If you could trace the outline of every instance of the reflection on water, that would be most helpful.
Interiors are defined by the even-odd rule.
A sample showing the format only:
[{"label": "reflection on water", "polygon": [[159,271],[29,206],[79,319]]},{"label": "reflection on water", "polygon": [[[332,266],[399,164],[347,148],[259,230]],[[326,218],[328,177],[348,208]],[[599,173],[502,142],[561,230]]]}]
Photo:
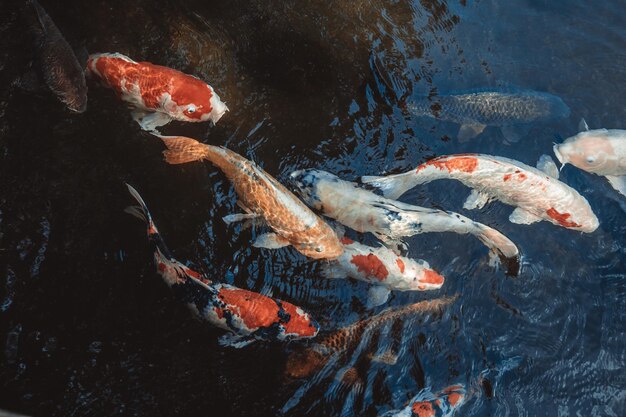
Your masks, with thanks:
[{"label": "reflection on water", "polygon": [[[209,410],[226,415],[377,415],[402,408],[426,386],[435,392],[456,383],[465,384],[468,394],[461,415],[562,416],[583,414],[617,416],[626,408],[624,369],[626,358],[625,204],[603,179],[566,166],[560,177],[587,198],[602,224],[594,234],[579,234],[544,222],[525,227],[507,221],[512,208],[496,202],[470,213],[461,208],[469,190],[458,183],[439,181],[410,190],[401,200],[413,204],[456,211],[503,232],[521,249],[523,265],[520,275],[514,279],[488,265],[487,249],[474,239],[457,239],[452,233],[410,237],[408,257],[424,259],[447,279],[442,289],[427,293],[394,293],[386,305],[369,311],[366,307],[368,285],[359,281],[321,279],[321,263],[310,262],[292,250],[256,250],[249,243],[265,229],[225,225],[220,218],[237,211],[235,191],[221,173],[210,165],[167,166],[161,159],[162,144],[139,129],[110,91],[90,83],[87,113],[67,114],[50,94],[23,90],[19,82],[33,58],[18,11],[10,1],[0,4],[0,214],[0,407],[32,415],[206,415]],[[559,138],[575,134],[580,116],[594,127],[624,128],[623,84],[624,5],[619,2],[467,1],[238,1],[224,2],[191,0],[154,3],[143,1],[61,2],[41,1],[69,42],[95,52],[115,51],[198,75],[213,86],[231,110],[217,125],[172,123],[162,130],[226,146],[259,164],[285,184],[294,169],[321,168],[352,182],[362,175],[403,172],[436,155],[471,151],[510,157],[531,165]],[[221,332],[192,320],[155,275],[143,229],[121,211],[129,204],[124,181],[140,188],[177,259],[193,259],[199,269],[226,282],[304,306],[327,331],[309,344],[257,344],[238,351],[217,346]],[[436,97],[444,92],[505,87],[532,89],[560,97],[571,110],[571,116],[533,125],[521,141],[506,144],[499,129],[489,126],[478,137],[459,144],[456,124],[411,114],[405,101],[413,95]],[[456,294],[460,297],[440,313],[386,322],[367,329],[340,356],[328,351],[319,370],[293,375],[293,362],[330,335],[384,310]],[[363,243],[373,245],[376,239],[364,234]]]}]

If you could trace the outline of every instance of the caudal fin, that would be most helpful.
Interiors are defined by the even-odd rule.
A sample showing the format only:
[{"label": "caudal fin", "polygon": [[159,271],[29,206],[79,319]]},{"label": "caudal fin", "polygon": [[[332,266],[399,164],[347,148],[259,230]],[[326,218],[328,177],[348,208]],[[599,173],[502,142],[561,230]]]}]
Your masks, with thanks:
[{"label": "caudal fin", "polygon": [[165,144],[168,149],[163,152],[166,162],[170,164],[180,164],[202,160],[207,157],[208,146],[190,138],[175,136],[158,136]]},{"label": "caudal fin", "polygon": [[500,232],[494,229],[484,225],[479,226],[479,233],[475,236],[489,248],[491,252],[497,256],[506,270],[508,275],[516,276],[519,272],[520,265],[519,260],[519,251],[517,247],[513,242]]},{"label": "caudal fin", "polygon": [[380,189],[385,198],[396,199],[419,183],[418,180],[412,172],[407,173],[387,176],[361,176],[361,182]]}]

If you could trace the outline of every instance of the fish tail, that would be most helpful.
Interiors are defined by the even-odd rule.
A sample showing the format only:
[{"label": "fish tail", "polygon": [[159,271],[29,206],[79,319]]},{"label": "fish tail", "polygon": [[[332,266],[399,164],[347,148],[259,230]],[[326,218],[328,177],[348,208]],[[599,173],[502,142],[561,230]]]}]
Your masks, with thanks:
[{"label": "fish tail", "polygon": [[476,233],[476,237],[489,248],[491,252],[495,254],[506,268],[509,275],[516,275],[519,271],[519,251],[516,245],[508,238],[503,234],[497,230],[481,224],[478,224],[478,233]]},{"label": "fish tail", "polygon": [[391,199],[396,199],[407,191],[422,182],[411,172],[387,176],[365,176],[361,177],[361,182],[380,189],[385,197]]},{"label": "fish tail", "polygon": [[158,136],[165,144],[168,149],[163,152],[166,162],[170,164],[181,164],[206,159],[209,155],[209,146],[202,143],[196,140],[189,138],[174,136]]},{"label": "fish tail", "polygon": [[142,220],[147,224],[147,231],[148,239],[155,244],[161,253],[168,258],[172,257],[154,222],[145,202],[137,191],[137,190],[128,184],[126,184],[129,192],[133,197],[137,201],[138,205],[127,207],[124,211],[129,214]]}]

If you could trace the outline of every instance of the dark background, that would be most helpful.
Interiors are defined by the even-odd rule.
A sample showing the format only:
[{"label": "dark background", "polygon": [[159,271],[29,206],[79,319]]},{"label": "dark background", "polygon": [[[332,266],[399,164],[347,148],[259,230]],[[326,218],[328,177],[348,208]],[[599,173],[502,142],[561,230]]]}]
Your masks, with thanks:
[{"label": "dark background", "polygon": [[[256,344],[240,350],[218,347],[221,332],[193,319],[155,274],[143,226],[121,210],[132,202],[123,183],[133,184],[145,198],[164,237],[180,261],[192,261],[213,278],[291,301],[310,311],[329,331],[375,314],[363,308],[368,286],[357,281],[320,279],[319,263],[309,262],[291,249],[268,252],[250,247],[255,231],[225,226],[220,217],[238,210],[230,183],[211,165],[166,166],[160,154],[164,145],[139,129],[111,91],[90,82],[88,111],[71,115],[50,93],[25,91],[18,83],[33,62],[33,46],[16,2],[3,1],[0,5],[0,408],[37,416],[190,415],[274,416],[282,409],[290,415],[372,415],[401,407],[425,385],[437,390],[456,382],[472,388],[461,415],[533,416],[626,415],[626,269],[625,265],[626,203],[603,179],[566,166],[561,178],[586,196],[601,222],[597,232],[582,235],[544,222],[528,226],[510,224],[507,219],[512,209],[497,202],[472,213],[461,209],[468,190],[458,183],[439,181],[410,191],[401,200],[458,211],[504,232],[523,252],[523,272],[515,279],[488,266],[486,250],[475,238],[445,234],[409,238],[411,256],[425,259],[447,278],[443,289],[434,292],[393,294],[390,306],[459,293],[461,298],[438,320],[389,326],[326,377],[313,380],[302,397],[292,397],[304,382],[284,378],[285,359],[299,344]],[[552,142],[575,134],[582,115],[592,128],[625,128],[626,43],[625,2],[549,1],[267,1],[41,1],[70,43],[93,52],[118,52],[194,74],[209,82],[231,109],[217,125],[172,123],[162,130],[228,147],[257,162],[285,184],[291,170],[317,166],[353,181],[361,175],[403,171],[435,155],[470,151],[506,156],[533,165],[542,153],[550,153]],[[499,130],[491,127],[471,142],[458,144],[455,125],[413,116],[403,109],[400,98],[408,94],[511,85],[548,92],[562,97],[572,110],[570,118],[536,126],[522,142],[506,146]],[[395,365],[360,359],[392,347],[399,356]],[[339,376],[356,363],[357,382]],[[370,235],[359,239],[374,244]]]}]

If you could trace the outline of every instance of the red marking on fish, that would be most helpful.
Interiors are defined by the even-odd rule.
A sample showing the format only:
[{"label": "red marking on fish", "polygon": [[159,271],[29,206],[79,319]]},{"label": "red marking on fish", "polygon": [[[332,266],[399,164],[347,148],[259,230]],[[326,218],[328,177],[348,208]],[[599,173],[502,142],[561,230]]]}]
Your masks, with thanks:
[{"label": "red marking on fish", "polygon": [[429,269],[425,269],[423,279],[421,279],[421,282],[438,285],[442,285],[444,282],[444,278],[436,272],[432,270]]},{"label": "red marking on fish", "polygon": [[[225,309],[229,310],[235,315],[241,319],[248,329],[254,330],[260,327],[268,327],[277,321],[279,309],[276,303],[271,299],[263,295],[242,289],[228,288],[222,288],[219,292],[218,296],[226,305]],[[219,311],[223,309],[215,308],[216,312],[221,319],[224,315],[224,311]]]},{"label": "red marking on fish", "polygon": [[462,400],[463,396],[461,393],[456,392],[452,392],[448,394],[448,401],[452,407],[454,407]]},{"label": "red marking on fish", "polygon": [[435,167],[441,170],[445,169],[449,172],[458,171],[469,173],[471,173],[475,171],[478,165],[478,159],[468,154],[451,157],[447,157],[435,158],[419,166],[416,170],[417,173],[429,166]]},{"label": "red marking on fish", "polygon": [[364,274],[367,276],[373,276],[380,281],[385,280],[388,275],[388,270],[380,259],[375,255],[371,253],[367,255],[354,255],[350,262],[357,266],[359,272]]},{"label": "red marking on fish", "polygon": [[521,182],[527,179],[527,176],[523,173],[519,173],[518,176],[518,180]]},{"label": "red marking on fish", "polygon": [[505,176],[504,174],[503,181],[507,182],[505,181],[509,181],[512,175],[513,174],[506,174]]},{"label": "red marking on fish", "polygon": [[307,315],[302,312],[298,312],[298,307],[292,304],[283,301],[281,304],[284,309],[290,316],[289,322],[283,323],[283,326],[287,334],[296,334],[305,337],[311,337],[316,335],[318,330],[311,322]]},{"label": "red marking on fish", "polygon": [[396,261],[397,266],[398,264],[398,268],[399,268],[401,273],[404,273],[405,269],[405,265],[401,258],[397,258]]},{"label": "red marking on fish", "polygon": [[355,242],[353,240],[345,236],[341,238],[341,243],[345,245],[349,245]]},{"label": "red marking on fish", "polygon": [[157,266],[157,269],[161,272],[165,271],[167,269],[167,265],[165,263],[161,262],[159,262]]},{"label": "red marking on fish", "polygon": [[567,220],[567,219],[571,217],[571,213],[559,213],[555,208],[549,208],[546,212],[550,217],[558,222],[561,226],[568,227],[572,227],[576,228],[581,226],[580,224]]},{"label": "red marking on fish", "polygon": [[412,412],[419,417],[436,417],[435,411],[431,402],[427,401],[423,401],[421,402],[415,402],[412,406]]}]

